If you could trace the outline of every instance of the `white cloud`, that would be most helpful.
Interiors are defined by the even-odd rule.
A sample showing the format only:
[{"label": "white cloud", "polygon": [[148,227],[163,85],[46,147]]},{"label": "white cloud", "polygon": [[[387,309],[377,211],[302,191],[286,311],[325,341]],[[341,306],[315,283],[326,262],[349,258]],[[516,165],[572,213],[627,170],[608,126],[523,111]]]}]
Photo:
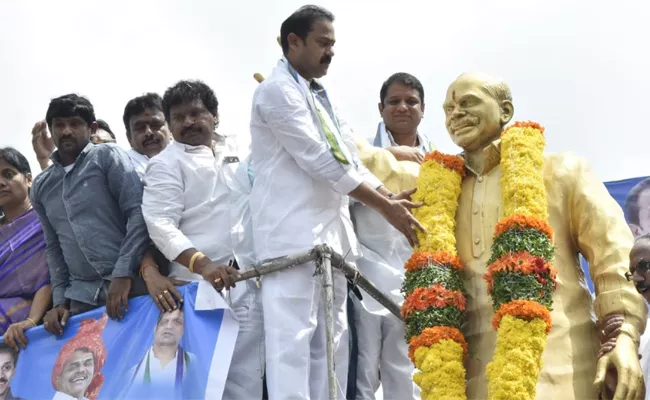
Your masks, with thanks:
[{"label": "white cloud", "polygon": [[[587,157],[604,181],[650,174],[647,160],[650,141],[643,116],[647,114],[650,62],[645,45],[650,32],[644,20],[650,6],[641,0],[612,3],[603,1],[516,0],[447,2],[330,0],[321,3],[336,14],[337,43],[335,57],[326,83],[355,130],[367,136],[373,135],[378,121],[377,104],[380,85],[390,74],[399,70],[414,73],[425,85],[427,109],[422,128],[443,151],[457,151],[444,130],[441,104],[448,84],[463,71],[481,70],[502,76],[512,85],[517,119],[535,119],[547,127],[548,151],[571,151]],[[270,73],[281,52],[275,41],[282,20],[304,3],[293,1],[128,1],[43,1],[7,2],[0,17],[0,85],[2,92],[0,103],[4,124],[1,135],[1,146],[14,146],[29,156],[33,169],[39,169],[31,150],[30,131],[34,121],[43,118],[50,98],[72,91],[88,96],[95,105],[97,117],[105,119],[118,134],[118,142],[127,147],[121,116],[126,101],[149,90],[161,92],[180,78],[200,78],[214,88],[220,100],[221,132],[240,136],[242,144],[247,144],[251,97],[257,83],[252,79],[253,72]]]}]

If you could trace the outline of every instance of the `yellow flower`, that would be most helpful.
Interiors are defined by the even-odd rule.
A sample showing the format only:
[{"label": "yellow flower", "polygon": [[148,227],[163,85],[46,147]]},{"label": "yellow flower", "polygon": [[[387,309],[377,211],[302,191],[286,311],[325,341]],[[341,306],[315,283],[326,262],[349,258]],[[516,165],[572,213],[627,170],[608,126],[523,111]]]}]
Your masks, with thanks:
[{"label": "yellow flower", "polygon": [[466,399],[465,388],[465,369],[463,364],[464,352],[462,346],[453,340],[445,339],[429,347],[422,346],[415,350],[415,365],[419,370],[414,376],[414,381],[421,389],[421,396],[422,400],[461,400]]},{"label": "yellow flower", "polygon": [[504,216],[521,215],[536,217],[543,220],[547,220],[547,198],[542,174],[543,164],[543,152],[545,145],[545,138],[539,129],[531,127],[514,127],[507,130],[502,136],[501,148],[502,158],[500,163],[502,175],[501,182],[502,200],[504,208]]},{"label": "yellow flower", "polygon": [[501,321],[497,334],[497,339],[495,351],[492,361],[486,366],[486,375],[488,379],[488,395],[490,400],[534,400],[536,396],[536,389],[539,373],[542,367],[542,362],[541,358],[546,344],[546,322],[540,319],[529,321],[506,315]]}]

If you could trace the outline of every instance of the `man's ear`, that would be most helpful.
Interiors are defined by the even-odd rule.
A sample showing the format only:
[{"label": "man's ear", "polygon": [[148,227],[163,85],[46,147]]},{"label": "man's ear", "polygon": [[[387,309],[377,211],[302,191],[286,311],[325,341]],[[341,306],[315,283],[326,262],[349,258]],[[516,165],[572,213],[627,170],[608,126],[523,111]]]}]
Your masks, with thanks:
[{"label": "man's ear", "polygon": [[630,223],[631,224],[628,224],[635,238],[642,236],[644,233],[642,229],[639,225]]},{"label": "man's ear", "polygon": [[378,104],[378,108],[380,115],[381,117],[384,110],[384,106],[382,102],[379,102]]},{"label": "man's ear", "polygon": [[98,128],[98,125],[96,121],[90,124],[90,128],[91,134],[95,134]]}]

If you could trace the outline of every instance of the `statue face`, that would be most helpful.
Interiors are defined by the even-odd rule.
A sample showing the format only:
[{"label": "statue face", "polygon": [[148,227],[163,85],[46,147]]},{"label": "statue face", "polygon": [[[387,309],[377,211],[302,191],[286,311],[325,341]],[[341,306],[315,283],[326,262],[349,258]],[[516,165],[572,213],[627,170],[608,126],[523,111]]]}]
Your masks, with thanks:
[{"label": "statue face", "polygon": [[462,76],[449,86],[443,107],[446,117],[446,127],[453,142],[468,152],[472,152],[480,150],[499,137],[504,125],[512,118],[513,110],[512,103],[508,101],[500,103],[484,89],[484,85],[488,82],[487,78],[477,74],[471,74]]}]

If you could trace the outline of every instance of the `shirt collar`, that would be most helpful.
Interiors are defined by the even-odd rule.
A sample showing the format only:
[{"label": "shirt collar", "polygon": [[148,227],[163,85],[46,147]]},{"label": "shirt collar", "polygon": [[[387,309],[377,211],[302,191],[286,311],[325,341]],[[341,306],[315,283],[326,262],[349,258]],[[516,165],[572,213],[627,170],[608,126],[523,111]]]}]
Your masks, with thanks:
[{"label": "shirt collar", "polygon": [[[474,170],[466,161],[465,164],[466,169],[475,175],[478,176],[487,174],[493,170],[500,162],[501,153],[500,152],[501,139],[497,139],[485,148],[483,149],[484,157],[484,161],[483,170],[481,171]],[[464,152],[459,155],[467,161],[466,156]]]},{"label": "shirt collar", "polygon": [[[89,142],[82,150],[77,157],[74,162],[75,163],[81,160],[95,145],[91,142]],[[61,164],[59,150],[57,149],[49,157],[55,165],[57,165],[61,166]]]}]

